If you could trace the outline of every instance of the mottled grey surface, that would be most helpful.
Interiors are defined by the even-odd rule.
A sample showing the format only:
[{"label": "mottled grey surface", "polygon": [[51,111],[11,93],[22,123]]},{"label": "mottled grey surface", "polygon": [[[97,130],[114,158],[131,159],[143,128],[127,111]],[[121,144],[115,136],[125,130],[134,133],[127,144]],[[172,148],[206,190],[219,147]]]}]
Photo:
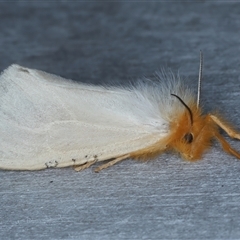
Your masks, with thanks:
[{"label": "mottled grey surface", "polygon": [[[239,129],[240,76],[240,3],[205,1],[196,3],[136,2],[126,3],[116,2],[54,2],[26,1],[21,3],[0,2],[0,70],[13,63],[42,70],[76,80],[94,83],[122,84],[142,76],[150,76],[162,67],[169,67],[183,76],[188,84],[196,90],[199,59],[199,49],[203,50],[205,59],[202,101],[206,111],[218,110]],[[128,160],[97,174],[90,169],[77,173],[70,168],[64,169],[55,169],[33,172],[22,172],[0,171],[1,182],[0,187],[0,239],[224,239],[240,239],[240,161],[222,151],[219,145],[215,143],[212,149],[197,163],[184,162],[178,155],[163,154],[157,160],[144,163]],[[236,149],[240,150],[240,143],[227,138]]]}]

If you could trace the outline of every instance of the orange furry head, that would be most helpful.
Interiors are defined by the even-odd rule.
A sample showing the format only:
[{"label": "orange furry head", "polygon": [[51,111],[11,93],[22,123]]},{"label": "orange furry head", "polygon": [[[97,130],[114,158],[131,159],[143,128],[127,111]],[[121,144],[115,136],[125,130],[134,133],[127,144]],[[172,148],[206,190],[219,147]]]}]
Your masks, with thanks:
[{"label": "orange furry head", "polygon": [[178,152],[186,159],[190,161],[194,161],[200,159],[205,151],[211,146],[211,142],[214,138],[218,140],[221,144],[225,152],[226,152],[240,158],[240,154],[232,148],[220,134],[219,131],[219,127],[226,131],[230,137],[236,138],[240,139],[240,135],[233,130],[233,128],[218,117],[210,114],[206,115],[202,115],[201,110],[196,105],[192,104],[177,121],[173,122],[171,128],[173,132],[170,137],[168,145],[167,144],[168,149],[172,149]]}]

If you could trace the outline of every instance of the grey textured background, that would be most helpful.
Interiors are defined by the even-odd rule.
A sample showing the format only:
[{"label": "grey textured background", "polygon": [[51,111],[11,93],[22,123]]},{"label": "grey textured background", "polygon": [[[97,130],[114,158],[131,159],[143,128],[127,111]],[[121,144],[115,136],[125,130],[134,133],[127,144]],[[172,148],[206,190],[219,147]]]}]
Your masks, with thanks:
[{"label": "grey textured background", "polygon": [[[118,84],[144,76],[150,76],[162,67],[170,67],[175,73],[179,70],[181,75],[192,88],[196,90],[199,59],[199,49],[203,50],[205,59],[202,103],[206,112],[218,110],[239,129],[240,75],[240,3],[223,1],[202,1],[197,3],[137,2],[126,3],[117,1],[107,2],[69,2],[26,1],[22,2],[0,2],[0,70],[13,63],[42,70],[76,80],[98,84]],[[91,168],[77,174],[71,168],[61,169],[52,169],[34,172],[22,172],[0,171],[0,239],[240,239],[240,161],[224,153],[218,144],[214,143],[212,148],[199,162],[193,163],[184,162],[178,155],[163,154],[156,160],[144,164],[129,159],[96,175]],[[236,149],[240,150],[240,142],[228,139]]]}]

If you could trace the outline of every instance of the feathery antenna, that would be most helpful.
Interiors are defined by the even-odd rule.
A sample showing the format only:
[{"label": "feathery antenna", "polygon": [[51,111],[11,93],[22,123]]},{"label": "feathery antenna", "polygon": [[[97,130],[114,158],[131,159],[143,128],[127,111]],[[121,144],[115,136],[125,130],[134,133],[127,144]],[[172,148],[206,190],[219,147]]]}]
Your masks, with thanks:
[{"label": "feathery antenna", "polygon": [[199,71],[198,86],[197,102],[197,109],[199,106],[201,91],[201,82],[202,78],[203,66],[203,55],[201,49],[200,51],[200,62]]}]

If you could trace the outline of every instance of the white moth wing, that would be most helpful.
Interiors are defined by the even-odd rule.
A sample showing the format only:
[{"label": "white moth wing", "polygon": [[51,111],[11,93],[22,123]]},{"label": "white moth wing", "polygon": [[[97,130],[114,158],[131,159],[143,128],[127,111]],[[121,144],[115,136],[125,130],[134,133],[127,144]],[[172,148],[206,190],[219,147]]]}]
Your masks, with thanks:
[{"label": "white moth wing", "polygon": [[63,167],[83,164],[96,158],[100,161],[113,158],[142,149],[152,145],[169,134],[169,122],[158,113],[153,103],[137,90],[133,90],[118,88],[106,88],[78,83],[47,73],[22,67],[17,65],[12,65],[0,75],[0,168],[12,170],[36,170],[51,167]]}]

